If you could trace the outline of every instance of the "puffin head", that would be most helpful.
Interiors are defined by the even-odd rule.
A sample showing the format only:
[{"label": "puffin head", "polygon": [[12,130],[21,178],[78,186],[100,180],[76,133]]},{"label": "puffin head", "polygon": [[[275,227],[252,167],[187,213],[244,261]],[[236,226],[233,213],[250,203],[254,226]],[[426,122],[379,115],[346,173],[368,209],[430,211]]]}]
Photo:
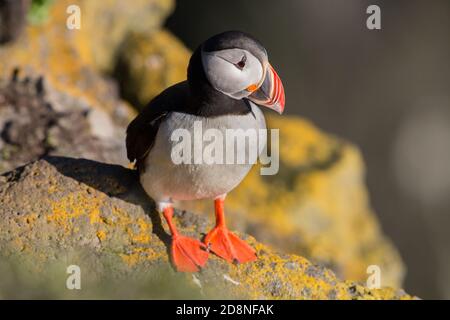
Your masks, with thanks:
[{"label": "puffin head", "polygon": [[281,80],[269,62],[266,49],[255,39],[251,36],[239,31],[228,31],[214,36],[209,39],[199,47],[201,58],[201,64],[207,80],[214,89],[234,99],[248,99],[257,104],[275,110],[281,114],[284,110],[285,98],[284,89]]}]

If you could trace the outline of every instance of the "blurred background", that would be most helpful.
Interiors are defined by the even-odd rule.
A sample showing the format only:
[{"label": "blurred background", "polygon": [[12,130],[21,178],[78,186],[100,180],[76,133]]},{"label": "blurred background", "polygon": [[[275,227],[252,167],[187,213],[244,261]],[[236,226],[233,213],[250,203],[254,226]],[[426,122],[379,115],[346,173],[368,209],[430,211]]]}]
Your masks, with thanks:
[{"label": "blurred background", "polygon": [[[268,50],[271,61],[278,71],[286,90],[286,113],[304,116],[312,120],[321,128],[350,140],[361,148],[367,167],[367,179],[372,205],[380,218],[384,231],[396,244],[407,267],[405,289],[425,298],[450,298],[450,119],[450,2],[445,0],[428,1],[408,0],[385,1],[333,0],[241,1],[237,0],[217,1],[178,1],[174,14],[167,20],[167,25],[191,50],[212,34],[231,29],[244,30],[261,40]],[[367,30],[366,25],[366,9],[371,3],[381,7],[381,30]]]},{"label": "blurred background", "polygon": [[[446,0],[423,1],[415,0],[378,1],[352,0],[290,0],[206,1],[136,0],[132,2],[120,0],[0,0],[0,174],[46,155],[63,155],[125,165],[124,134],[126,126],[139,108],[166,87],[185,78],[186,66],[191,51],[211,35],[230,29],[242,30],[257,37],[268,50],[270,59],[283,81],[286,94],[286,114],[300,116],[310,120],[319,128],[357,145],[363,155],[371,204],[380,221],[384,234],[393,241],[407,267],[404,290],[422,298],[450,298],[450,140],[450,2]],[[360,167],[352,162],[354,169],[339,187],[353,189],[346,193],[334,189],[316,202],[358,198],[358,203],[347,205],[352,210],[350,225],[364,226],[358,219],[366,218],[369,226],[342,241],[341,233],[351,229],[338,224],[339,210],[332,211],[333,219],[310,217],[308,205],[301,208],[300,220],[325,221],[339,229],[338,236],[325,232],[324,237],[340,251],[346,251],[345,241],[362,239],[361,244],[352,247],[341,261],[320,261],[338,272],[341,266],[356,266],[359,281],[364,279],[367,262],[386,256],[397,282],[401,282],[403,271],[400,260],[378,231],[365,202],[365,188],[361,192]],[[74,31],[66,28],[67,6],[73,3],[81,6],[82,28]],[[366,8],[374,3],[381,8],[381,30],[368,30]],[[313,132],[316,145],[327,140],[303,122],[291,122],[302,125],[298,132]],[[244,230],[262,241],[265,231]],[[333,188],[337,176],[327,180]],[[294,142],[303,147],[300,135]]]}]

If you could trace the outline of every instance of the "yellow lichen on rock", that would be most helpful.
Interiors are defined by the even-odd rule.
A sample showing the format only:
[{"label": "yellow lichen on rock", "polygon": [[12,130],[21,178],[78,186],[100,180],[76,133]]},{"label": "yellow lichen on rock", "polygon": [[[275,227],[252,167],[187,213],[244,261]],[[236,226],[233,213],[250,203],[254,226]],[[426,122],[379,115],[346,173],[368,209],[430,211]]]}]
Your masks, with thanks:
[{"label": "yellow lichen on rock", "polygon": [[[0,176],[0,251],[4,261],[11,259],[28,262],[28,274],[34,274],[39,269],[39,277],[54,279],[54,270],[64,270],[70,264],[83,265],[84,274],[94,275],[107,281],[105,297],[110,297],[116,289],[111,290],[110,283],[124,276],[128,279],[150,274],[153,279],[141,295],[161,298],[162,289],[173,284],[164,297],[180,297],[179,288],[184,287],[188,289],[182,297],[204,297],[278,299],[409,299],[413,298],[400,290],[387,288],[379,289],[368,289],[360,283],[340,280],[329,268],[313,264],[301,256],[278,253],[273,249],[244,234],[239,235],[256,249],[258,258],[256,262],[238,265],[230,264],[212,254],[203,270],[194,276],[190,274],[180,275],[173,271],[169,263],[168,254],[169,237],[152,201],[146,195],[139,183],[135,171],[120,166],[79,159],[49,157]],[[175,222],[182,233],[199,239],[212,225],[212,221],[191,213],[175,211]],[[92,288],[102,287],[88,278],[83,284]],[[46,291],[51,284],[46,284],[42,290]],[[164,286],[158,279],[164,278]],[[0,284],[0,295],[4,295]],[[116,287],[123,288],[123,282]]]},{"label": "yellow lichen on rock", "polygon": [[308,260],[299,256],[291,255],[281,255],[273,254],[273,250],[251,239],[251,243],[256,247],[258,254],[258,261],[253,264],[244,264],[232,269],[228,276],[239,284],[232,287],[233,291],[236,295],[245,296],[251,299],[259,299],[264,298],[275,299],[280,297],[294,299],[318,299],[322,300],[333,299],[343,300],[356,299],[373,299],[373,300],[398,298],[404,294],[402,292],[391,288],[386,288],[371,290],[361,284],[350,281],[341,282],[332,271],[323,267],[311,264]]},{"label": "yellow lichen on rock", "polygon": [[51,212],[47,217],[47,222],[57,224],[61,228],[68,232],[73,230],[73,221],[83,215],[87,217],[90,224],[93,224],[101,222],[100,215],[100,207],[103,200],[96,197],[88,197],[82,193],[71,193],[57,200],[57,201],[50,201]]},{"label": "yellow lichen on rock", "polygon": [[63,10],[70,4],[78,4],[82,13],[82,27],[78,32],[74,32],[75,44],[84,57],[98,69],[103,71],[112,72],[112,67],[114,66],[118,48],[122,45],[124,40],[129,37],[129,32],[153,32],[159,29],[168,15],[173,11],[175,2],[172,0],[134,0],[131,6],[129,2],[120,0],[105,0],[101,1],[81,0],[71,1],[57,1],[61,2],[55,10]]},{"label": "yellow lichen on rock", "polygon": [[188,63],[191,53],[178,39],[165,30],[161,30],[153,33],[133,33],[128,36],[119,55],[119,60],[116,75],[121,87],[124,97],[138,107],[143,107],[153,98],[166,88],[176,83],[186,80],[186,75]]},{"label": "yellow lichen on rock", "polygon": [[[83,0],[59,0],[53,2],[50,7],[49,18],[42,24],[34,25],[28,25],[19,39],[12,43],[0,47],[0,76],[4,78],[10,75],[14,68],[21,68],[26,75],[35,74],[44,75],[46,80],[55,88],[73,95],[84,97],[87,104],[103,108],[112,114],[118,113],[118,105],[112,84],[104,79],[97,71],[112,72],[115,67],[117,52],[129,32],[142,30],[153,32],[159,28],[168,14],[173,10],[173,0],[135,0],[131,6],[127,1],[113,0],[97,1]],[[72,5],[78,5],[81,13],[80,24],[80,29],[68,29],[67,24],[68,15],[67,8]],[[126,113],[130,121],[133,114],[132,110],[123,102],[122,113]]]},{"label": "yellow lichen on rock", "polygon": [[280,143],[279,145],[280,159],[285,166],[293,168],[306,168],[316,166],[321,163],[325,164],[332,159],[340,145],[338,140],[319,130],[309,121],[305,119],[297,117],[287,117],[267,116],[269,129],[280,129]]},{"label": "yellow lichen on rock", "polygon": [[100,241],[104,241],[106,239],[107,233],[105,231],[101,230],[97,231],[97,237],[98,237]]}]

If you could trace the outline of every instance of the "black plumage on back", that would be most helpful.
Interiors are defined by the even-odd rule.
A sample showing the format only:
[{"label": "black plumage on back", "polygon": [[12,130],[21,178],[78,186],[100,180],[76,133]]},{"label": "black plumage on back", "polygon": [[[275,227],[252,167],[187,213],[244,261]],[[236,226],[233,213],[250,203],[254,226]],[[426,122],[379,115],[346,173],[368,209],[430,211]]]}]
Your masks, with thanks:
[{"label": "black plumage on back", "polygon": [[148,154],[153,146],[158,130],[160,124],[169,113],[179,108],[180,105],[187,105],[189,98],[189,89],[186,82],[181,82],[165,90],[151,101],[129,125],[127,129],[126,144],[128,159],[132,162],[136,160],[137,169],[141,171],[144,167],[142,164]]}]

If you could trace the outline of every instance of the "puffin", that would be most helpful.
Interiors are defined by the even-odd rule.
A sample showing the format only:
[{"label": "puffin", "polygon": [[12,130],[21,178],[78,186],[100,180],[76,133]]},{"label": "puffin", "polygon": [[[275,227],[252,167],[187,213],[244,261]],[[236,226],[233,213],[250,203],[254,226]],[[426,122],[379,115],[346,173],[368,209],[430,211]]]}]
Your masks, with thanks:
[{"label": "puffin", "polygon": [[[155,202],[157,211],[165,218],[171,235],[170,256],[173,267],[180,272],[198,272],[205,266],[210,252],[232,263],[243,263],[257,260],[256,252],[252,247],[227,228],[225,221],[224,202],[227,194],[240,184],[254,163],[208,163],[196,161],[177,163],[173,161],[173,149],[177,143],[172,136],[174,130],[181,129],[192,134],[193,139],[202,139],[194,134],[195,125],[200,123],[203,130],[213,129],[220,133],[230,130],[257,130],[266,129],[265,119],[260,107],[266,107],[281,114],[284,110],[285,100],[284,88],[279,76],[269,62],[267,51],[261,43],[252,36],[240,31],[227,31],[213,36],[197,47],[190,58],[187,70],[187,79],[166,89],[150,101],[127,127],[126,138],[127,157],[135,166],[139,173],[139,180],[144,190]],[[209,199],[214,201],[216,223],[213,229],[201,240],[185,236],[179,233],[173,220],[175,202]],[[245,150],[237,150],[248,154],[248,144],[238,147]],[[257,143],[266,144],[265,138]],[[202,147],[206,141],[198,141]]]}]

